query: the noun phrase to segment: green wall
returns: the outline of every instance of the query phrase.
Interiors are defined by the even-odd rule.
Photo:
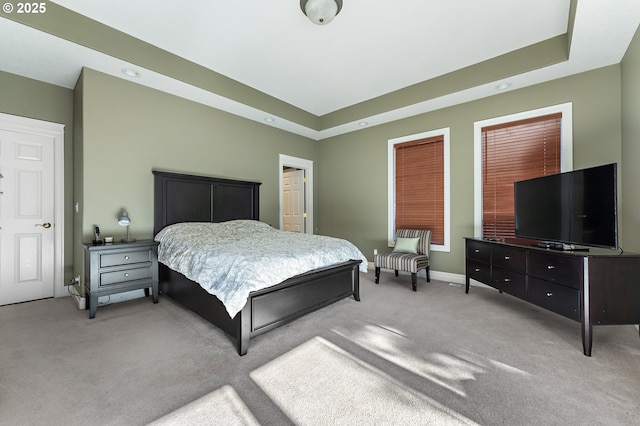
[[[260,193],[260,219],[277,227],[279,223],[279,153],[315,161],[318,143],[312,140],[133,83],[84,68],[82,75],[82,173],[78,176],[82,181],[82,194],[77,194],[77,200],[81,200],[83,241],[91,241],[94,223],[99,225],[104,236],[113,235],[117,240],[125,235],[125,229],[117,225],[117,216],[122,208],[126,208],[132,220],[131,228],[132,236],[141,239],[153,238],[153,177],[151,172],[155,169],[249,180],[262,182]]]
[[[132,234],[138,238],[151,238],[153,223],[153,182],[151,170],[158,169],[261,181],[261,219],[271,224],[278,224],[278,153],[315,161],[315,223],[319,233],[351,239],[371,260],[373,249],[386,250],[387,216],[387,139],[445,127],[451,127],[451,252],[433,252],[433,270],[463,274],[463,237],[473,234],[473,122],[480,120],[567,102],[573,102],[574,164],[576,168],[611,162],[620,163],[621,189],[621,244],[626,251],[640,251],[640,199],[637,195],[640,125],[637,119],[640,113],[640,40],[637,34],[622,63],[612,66],[401,120],[317,142],[89,69],[84,70],[75,91],[0,72],[0,112],[65,124],[65,280],[82,272],[81,241],[91,241],[93,224],[100,225],[104,235],[123,236],[125,231],[116,225],[116,217],[122,207],[128,209],[132,218]],[[79,203],[81,213],[74,215],[73,204]]]
[[[623,166],[622,173],[622,207],[621,211],[622,221],[621,233],[625,243],[624,249],[633,252],[640,252],[640,167],[637,167],[640,163],[640,30],[638,30],[621,63],[622,87],[622,162]]]
[[[65,125],[64,133],[64,210],[65,214],[64,223],[64,279],[66,283],[73,275],[73,217],[72,213],[73,187],[73,129],[73,90],[37,81],[12,74],[0,71],[0,112],[13,115],[57,123]]]
[[[473,186],[473,138],[474,122],[481,120],[568,102],[573,102],[573,121],[574,167],[579,168],[621,161],[621,96],[620,67],[616,65],[467,103],[320,141],[317,172],[319,233],[340,236],[352,240],[371,261],[374,249],[387,251],[387,140],[394,138],[447,127],[451,128],[451,252],[432,252],[432,269],[436,271],[464,274],[463,236],[473,236],[474,225]]]

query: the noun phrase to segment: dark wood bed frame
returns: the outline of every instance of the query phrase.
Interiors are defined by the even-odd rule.
[[[251,292],[246,306],[232,319],[220,300],[183,275],[159,263],[159,287],[161,292],[216,325],[235,340],[238,353],[243,356],[248,351],[249,339],[351,295],[359,302],[359,260],[351,260],[296,276],[274,286],[258,291]],[[154,235],[170,224],[182,222],[219,222],[236,219],[259,219],[259,183],[229,179],[181,174],[161,171],[153,171],[155,192],[154,197]]]

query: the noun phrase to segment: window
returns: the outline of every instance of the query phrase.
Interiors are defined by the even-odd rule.
[[[395,230],[403,228],[420,229],[428,229],[432,230],[431,250],[449,251],[449,128],[389,140],[389,246],[394,245]]]
[[[483,200],[483,237],[497,237],[504,238],[515,237],[514,212],[514,182],[560,172],[560,134],[562,113],[550,115],[501,124],[482,128],[482,168]]]
[[[507,238],[515,236],[514,217],[513,183],[517,181],[567,171],[571,155],[566,153],[569,142],[566,136],[566,127],[570,127],[570,103],[568,108],[549,108],[477,123],[476,150],[476,168],[479,162],[480,174],[476,173],[476,179],[480,178],[480,189],[476,180],[476,197],[480,191],[481,206],[476,205],[476,237]]]

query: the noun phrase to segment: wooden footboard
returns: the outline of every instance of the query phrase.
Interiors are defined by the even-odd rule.
[[[237,351],[241,356],[247,353],[250,338],[278,327],[311,312],[349,296],[353,295],[354,299],[359,301],[359,260],[354,260],[323,268],[291,278],[280,284],[259,291],[251,292],[245,308],[231,319],[221,301],[210,294],[199,285],[161,264],[160,281],[160,291],[214,324],[235,340]]]

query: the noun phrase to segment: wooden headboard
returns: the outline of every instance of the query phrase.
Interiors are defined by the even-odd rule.
[[[153,171],[154,177],[154,235],[166,226],[181,222],[219,222],[236,219],[259,219],[259,188],[262,183],[222,178],[201,176],[158,171]]]

